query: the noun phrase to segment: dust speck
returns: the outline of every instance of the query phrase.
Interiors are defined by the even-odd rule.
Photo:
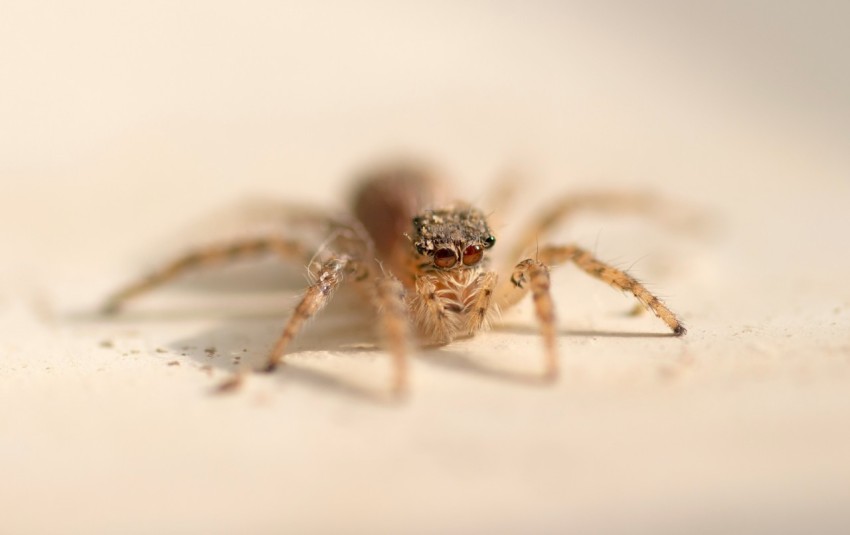
[[[233,392],[240,388],[244,381],[244,374],[240,373],[236,373],[219,384],[216,388],[216,392],[221,393],[228,393]]]

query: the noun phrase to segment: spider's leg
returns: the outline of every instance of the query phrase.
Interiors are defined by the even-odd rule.
[[[545,248],[545,252],[541,250],[541,260],[551,264],[559,264],[567,261],[571,261],[586,273],[599,279],[617,289],[631,293],[644,307],[652,312],[659,318],[677,335],[682,335],[686,333],[686,329],[681,321],[658,297],[653,294],[642,284],[627,272],[609,265],[595,258],[591,253],[576,246],[550,246]]]
[[[286,324],[283,331],[269,355],[264,371],[270,372],[274,370],[281,361],[287,346],[303,327],[306,321],[313,317],[329,302],[335,291],[341,284],[346,274],[355,267],[353,260],[347,257],[337,257],[327,261],[321,266],[315,278],[315,282],[310,285]]]
[[[587,273],[618,289],[631,293],[643,306],[652,312],[659,318],[677,335],[682,335],[686,333],[684,325],[672,311],[656,296],[637,280],[626,272],[606,264],[597,259],[593,255],[577,246],[549,246],[542,248],[539,253],[539,260],[544,264],[553,266],[570,261]],[[519,301],[525,292],[521,287],[514,290],[505,291],[500,294],[502,306],[508,307]],[[517,270],[523,264],[519,263]]]
[[[583,212],[621,215],[622,214],[637,214],[661,221],[675,228],[693,228],[701,223],[699,214],[695,215],[685,208],[650,194],[635,192],[630,193],[606,192],[602,191],[571,195],[557,200],[526,226],[507,258],[520,258],[535,248],[538,240],[547,236],[555,227],[564,223],[578,213]]]
[[[545,350],[545,374],[547,378],[556,378],[558,367],[555,330],[555,316],[554,303],[551,297],[549,267],[543,262],[532,259],[526,259],[516,266],[509,280],[502,283],[498,289],[496,298],[499,305],[505,307],[512,306],[531,290],[534,303],[535,313],[539,322]]]
[[[284,258],[306,261],[306,250],[298,241],[272,237],[261,237],[242,240],[220,245],[215,245],[192,251],[176,259],[142,279],[123,288],[112,295],[101,308],[104,313],[115,313],[128,301],[190,271],[217,264],[222,264],[267,254],[277,254]]]
[[[383,343],[393,358],[394,373],[392,383],[393,391],[399,395],[407,389],[407,356],[410,351],[410,328],[408,318],[408,312],[405,301],[405,292],[403,286],[395,277],[389,275],[375,280],[375,297],[374,302],[378,312],[379,332]]]
[[[487,326],[490,318],[493,314],[497,313],[497,308],[494,307],[493,295],[498,279],[496,272],[485,272],[480,275],[475,291],[470,296],[465,304],[465,308],[467,311],[466,322],[463,328],[464,332],[472,334]]]
[[[462,329],[460,322],[464,304],[447,295],[445,291],[440,290],[430,276],[426,274],[415,279],[414,291],[409,298],[409,303],[411,314],[415,321],[419,333],[425,343],[442,345],[451,342]]]

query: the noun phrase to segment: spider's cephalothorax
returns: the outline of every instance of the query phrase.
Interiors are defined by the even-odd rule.
[[[436,210],[428,210],[416,216],[413,220],[414,233],[413,244],[417,254],[430,259],[419,265],[424,269],[430,268],[443,270],[458,269],[479,265],[484,257],[484,250],[495,245],[495,240],[481,211],[466,205]]]
[[[291,237],[278,233],[221,244],[192,252],[113,295],[104,308],[114,312],[128,300],[196,267],[270,253],[309,264],[311,283],[286,324],[266,363],[265,370],[273,370],[283,358],[288,346],[304,325],[328,303],[337,288],[346,281],[352,281],[365,290],[378,314],[377,326],[384,345],[394,358],[394,391],[402,391],[406,382],[406,358],[415,329],[421,342],[443,344],[486,328],[498,311],[513,306],[530,293],[544,342],[546,377],[553,378],[557,373],[556,323],[548,269],[569,261],[588,274],[631,295],[663,321],[677,336],[686,333],[682,323],[665,304],[627,273],[595,258],[592,254],[576,245],[537,245],[540,238],[580,209],[614,212],[629,211],[652,215],[664,210],[665,205],[641,195],[613,192],[594,193],[560,199],[529,225],[513,248],[515,258],[502,279],[489,265],[485,253],[496,241],[482,212],[466,204],[448,204],[437,176],[426,166],[405,163],[379,167],[363,176],[353,200],[351,217],[334,217],[319,210],[287,220],[289,227],[304,221],[330,234],[318,247],[294,231]],[[535,248],[533,257],[517,256]]]

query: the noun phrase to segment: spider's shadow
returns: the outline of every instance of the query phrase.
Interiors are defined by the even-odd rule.
[[[610,338],[666,338],[670,337],[674,338],[680,336],[672,332],[647,332],[625,331],[608,331],[565,329],[558,329],[556,333],[559,336],[586,337],[593,338],[597,337]],[[539,327],[532,324],[504,323],[494,325],[493,330],[499,332],[523,335],[539,335]]]
[[[188,337],[183,337],[166,344],[172,353],[190,358],[202,366],[217,369],[229,375],[262,368],[267,354],[291,312],[292,306],[229,309],[179,307],[153,311],[129,310],[114,319],[121,322],[172,321],[212,318],[219,322],[213,327]],[[334,357],[375,358],[375,352],[380,351],[374,331],[375,315],[351,289],[343,288],[325,310],[296,337],[289,351],[290,355],[313,352]],[[547,384],[535,359],[522,369],[491,365],[474,353],[453,345],[416,349],[411,356],[426,364],[489,379],[521,385],[540,386]],[[318,371],[315,366],[305,365],[292,355],[274,375],[281,383],[300,382],[357,400],[384,404],[394,399],[386,386],[376,382],[364,384],[332,372]],[[589,331],[561,329],[558,334],[564,336],[634,338],[674,336],[663,333]],[[537,337],[540,331],[534,323],[507,323],[494,326],[496,332]]]
[[[357,293],[342,291],[337,297],[293,342],[289,352],[289,357],[273,375],[283,384],[301,382],[345,397],[369,402],[386,403],[394,399],[385,384],[373,380],[368,384],[344,377],[340,373],[320,371],[314,366],[304,364],[298,356],[309,357],[309,353],[319,353],[323,356],[376,359],[375,352],[382,353],[374,332],[375,314],[354,302]],[[190,358],[205,367],[209,366],[230,375],[262,368],[269,350],[279,335],[291,311],[280,314],[249,315],[239,314],[224,319],[214,327],[193,335],[175,340],[167,345],[171,351]],[[411,356],[419,361],[436,367],[518,385],[541,386],[548,384],[534,360],[528,367],[521,368],[491,365],[474,353],[453,344],[446,346],[415,348]],[[530,325],[527,330],[517,326],[517,333],[537,336],[536,329]],[[462,340],[454,344],[464,345]]]
[[[283,385],[299,382],[351,399],[379,404],[391,404],[395,400],[387,385],[379,381],[359,381],[333,371],[322,371],[302,360],[312,353],[321,353],[323,358],[383,358],[381,350],[374,332],[374,319],[365,313],[353,318],[347,310],[330,310],[310,326],[293,343],[289,357],[272,375]],[[193,335],[174,340],[167,345],[170,351],[192,359],[203,367],[212,367],[228,375],[262,369],[268,351],[281,331],[285,318],[278,317],[249,319],[241,318],[220,323],[214,327]],[[450,346],[417,348],[411,356],[421,362],[440,368],[520,385],[537,386],[547,384],[538,371],[528,371],[491,366],[468,351]],[[387,359],[387,370],[391,362]]]
[[[317,371],[316,367],[299,362],[298,354],[320,353],[324,356],[364,357],[378,350],[373,332],[374,316],[364,312],[345,298],[331,303],[316,320],[310,323],[292,343],[287,359],[272,375],[283,385],[300,382],[355,400],[384,404],[393,401],[388,391],[350,380],[330,372]],[[225,319],[213,327],[193,335],[175,340],[167,344],[169,349],[202,364],[222,371],[230,376],[239,373],[249,373],[264,366],[268,352],[280,334],[291,310],[279,314],[248,317],[242,316]],[[351,313],[352,308],[359,311],[355,314]]]
[[[487,365],[468,352],[449,347],[422,348],[414,355],[424,362],[442,368],[518,385],[537,386],[543,386],[552,383],[547,379],[538,371],[521,370]]]

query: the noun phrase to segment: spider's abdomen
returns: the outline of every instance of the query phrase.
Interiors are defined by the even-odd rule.
[[[445,203],[444,193],[436,173],[423,165],[411,163],[398,163],[377,168],[365,174],[361,179],[353,200],[353,212],[373,240],[378,258],[400,278],[407,269],[410,244],[405,234],[410,232],[413,218],[418,213],[425,209]]]

